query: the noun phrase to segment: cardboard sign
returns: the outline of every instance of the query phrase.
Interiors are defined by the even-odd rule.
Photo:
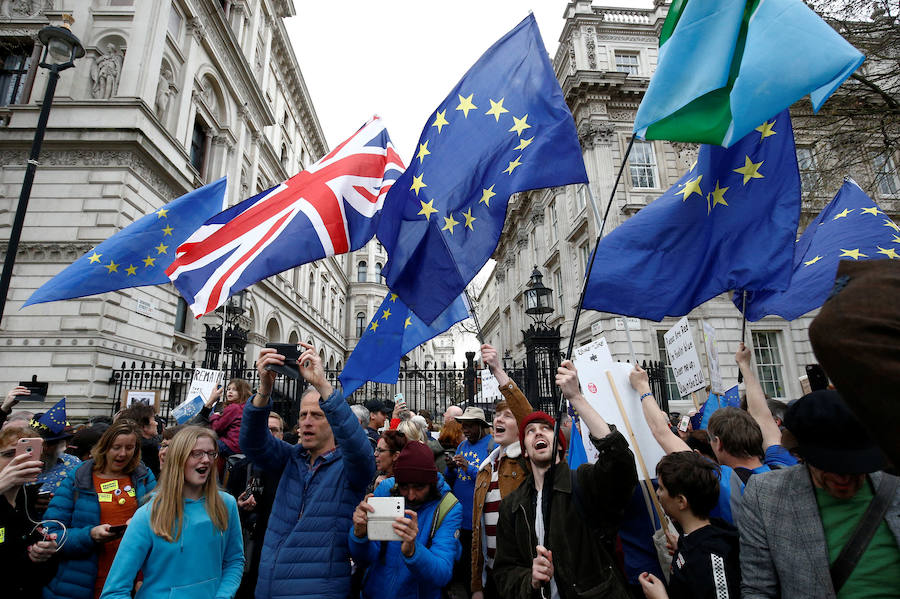
[[[711,390],[712,393],[719,395],[724,394],[724,386],[721,375],[719,363],[719,357],[717,349],[717,341],[715,328],[705,320],[701,320],[704,337],[704,342],[706,350],[708,362]]]
[[[576,367],[583,394],[590,404],[608,424],[615,426],[629,442],[633,453],[640,451],[648,470],[649,476],[655,478],[655,466],[665,453],[653,436],[644,418],[639,395],[632,387],[629,381],[629,375],[633,368],[632,364],[614,362],[606,345],[606,340],[602,338],[575,351],[573,361]],[[588,428],[582,420],[580,429],[588,461],[594,463],[598,456],[596,450],[590,441]],[[620,412],[607,376],[606,371],[610,371],[626,412],[623,416]],[[626,417],[634,432],[638,448],[633,447],[625,422]],[[606,351],[586,351],[589,346],[601,342]],[[645,478],[635,456],[635,465],[640,479]]]
[[[481,399],[484,402],[489,402],[493,403],[503,398],[502,394],[499,389],[499,385],[496,378],[488,367],[480,372],[481,380],[481,388],[482,392]]]
[[[687,318],[683,317],[676,325],[666,332],[664,336],[669,362],[675,376],[680,395],[684,397],[699,389],[705,388],[706,382],[702,372],[699,358]]]
[[[187,399],[172,411],[172,415],[178,424],[183,424],[198,414],[214,389],[222,382],[223,375],[221,371],[200,368],[196,368],[187,396]]]

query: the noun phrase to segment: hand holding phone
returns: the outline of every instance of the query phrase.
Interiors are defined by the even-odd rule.
[[[122,536],[125,532],[127,528],[127,524],[123,524],[121,525],[110,525],[108,529],[109,532],[115,535]]]
[[[32,456],[32,459],[39,460],[42,453],[43,443],[43,438],[22,438],[17,441],[16,448],[16,456],[23,455],[27,455]]]

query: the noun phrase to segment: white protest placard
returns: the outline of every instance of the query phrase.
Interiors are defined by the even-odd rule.
[[[675,376],[680,395],[684,397],[697,390],[704,388],[706,384],[702,371],[699,358],[687,318],[683,317],[676,325],[666,332],[664,336],[669,362]]]
[[[711,392],[718,395],[723,395],[725,390],[721,375],[719,363],[719,357],[717,349],[717,341],[715,328],[705,320],[701,320],[704,337],[704,342],[708,360]]]
[[[644,418],[639,395],[632,387],[629,381],[629,375],[633,368],[632,364],[614,362],[607,348],[605,352],[599,351],[575,351],[574,362],[585,398],[607,423],[615,426],[626,438],[635,456],[635,465],[640,479],[645,479],[637,458],[638,450],[642,456],[650,477],[655,478],[655,466],[665,453],[653,436]],[[587,426],[581,422],[581,434],[589,462],[595,462],[598,456],[595,448],[589,440]],[[620,412],[607,376],[606,371],[610,371],[625,410],[624,415]],[[637,441],[637,450],[633,445],[628,433],[628,428],[625,423],[627,417]],[[583,350],[600,341],[606,347],[606,340],[602,338],[581,348]]]
[[[503,398],[502,394],[499,389],[499,385],[496,378],[489,368],[487,368],[481,371],[482,401],[492,403]]]
[[[579,359],[583,357],[593,362],[600,362],[605,364],[609,364],[613,362],[612,356],[605,338],[602,337],[574,350],[572,361],[576,364],[576,370]]]
[[[172,415],[178,424],[182,424],[198,414],[214,389],[222,382],[223,375],[221,371],[200,368],[196,368],[186,400],[172,410]]]

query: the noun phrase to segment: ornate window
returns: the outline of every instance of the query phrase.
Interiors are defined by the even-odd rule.
[[[362,336],[365,331],[366,325],[366,321],[364,312],[359,312],[356,316],[356,335],[358,338]]]
[[[652,143],[641,141],[635,141],[631,152],[629,158],[630,173],[633,187],[638,188],[654,188],[658,187],[657,180],[656,160]]]
[[[0,47],[0,106],[20,103],[24,100],[23,95],[28,72],[31,65],[31,56],[34,42],[23,40]]]
[[[639,73],[638,55],[634,53],[621,52],[616,51],[614,56],[615,60],[615,70],[618,72],[623,72],[632,75],[638,75]]]

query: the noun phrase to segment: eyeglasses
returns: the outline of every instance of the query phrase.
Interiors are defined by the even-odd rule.
[[[377,447],[374,449],[374,453],[377,454],[386,453],[384,452],[394,453],[394,450],[386,449],[382,449]]]
[[[214,451],[192,450],[189,455],[191,459],[201,459],[204,455],[208,456],[210,460],[215,460],[218,455],[218,451],[212,450]]]

